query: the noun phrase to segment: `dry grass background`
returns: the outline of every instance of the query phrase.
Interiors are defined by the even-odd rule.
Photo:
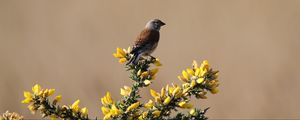
[[[194,101],[194,103],[202,107],[211,107],[208,113],[209,118],[245,119],[264,118],[300,118],[299,110],[300,106],[299,86],[300,82],[299,61],[300,41],[300,0],[251,0],[203,1],[198,0],[190,1],[162,1],[158,0],[143,2],[138,0],[130,1],[100,1],[94,0],[76,1],[66,0],[62,1],[56,0],[47,1],[35,0],[0,0],[0,112],[7,110],[19,112],[27,118],[40,118],[30,114],[25,105],[21,104],[23,90],[29,90],[36,82],[47,88],[56,88],[56,93],[63,94],[63,104],[70,104],[77,99],[81,100],[81,106],[87,106],[90,111],[90,117],[101,116],[99,98],[103,96],[106,91],[111,91],[115,99],[120,98],[118,89],[124,85],[129,85],[128,74],[112,55],[116,47],[125,47],[130,46],[132,42],[148,20],[154,18],[160,18],[168,24],[161,31],[161,40],[159,46],[154,55],[161,59],[163,66],[158,74],[157,79],[151,87],[157,90],[163,86],[172,82],[180,83],[176,77],[184,68],[189,67],[193,59],[199,60],[208,59],[213,67],[220,70],[221,92],[216,95],[210,95],[207,100]],[[144,89],[141,95],[149,99],[148,89]]]

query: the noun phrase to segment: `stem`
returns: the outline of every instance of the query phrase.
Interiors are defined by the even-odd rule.
[[[73,110],[69,108],[61,108],[60,106],[56,106],[52,104],[50,104],[49,100],[47,98],[43,98],[45,99],[39,104],[45,108],[41,110],[43,117],[45,117],[49,116],[54,115],[59,118],[70,120],[89,120],[88,116],[84,117],[85,116],[82,116],[80,112],[77,112],[73,114]]]

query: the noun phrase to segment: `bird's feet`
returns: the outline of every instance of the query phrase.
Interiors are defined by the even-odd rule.
[[[157,59],[156,58],[150,55],[151,60]]]
[[[154,61],[153,62],[157,59],[156,58],[150,55],[150,61]]]

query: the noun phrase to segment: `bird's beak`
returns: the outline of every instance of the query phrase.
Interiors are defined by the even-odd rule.
[[[161,22],[161,26],[167,25],[163,22]]]

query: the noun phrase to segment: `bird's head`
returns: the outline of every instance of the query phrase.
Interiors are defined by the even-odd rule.
[[[159,31],[161,27],[162,26],[167,25],[165,23],[158,19],[153,19],[148,22],[147,23],[145,27],[149,29],[155,30]]]

